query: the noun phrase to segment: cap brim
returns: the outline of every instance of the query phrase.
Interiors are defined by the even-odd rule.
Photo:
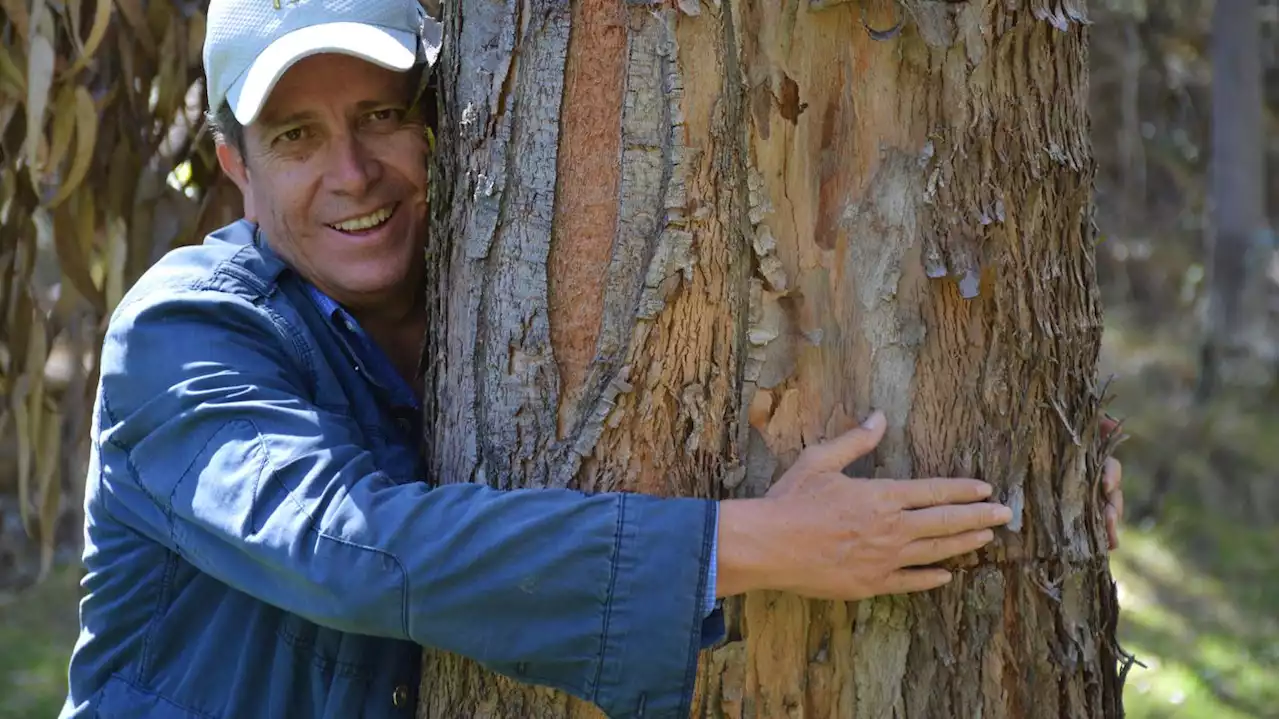
[[[305,27],[282,36],[267,46],[242,77],[235,81],[228,90],[227,100],[238,122],[246,127],[256,119],[275,84],[292,65],[308,56],[325,53],[337,53],[355,56],[394,71],[406,71],[413,67],[417,58],[417,36],[410,32],[390,30],[362,23],[336,22]]]

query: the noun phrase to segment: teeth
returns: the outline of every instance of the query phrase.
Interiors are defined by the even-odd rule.
[[[367,215],[351,219],[331,226],[336,229],[349,232],[358,231],[374,228],[386,221],[391,215],[393,211],[393,207],[387,207],[376,211]]]

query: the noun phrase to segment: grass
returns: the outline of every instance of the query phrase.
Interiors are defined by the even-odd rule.
[[[1156,719],[1168,717],[1206,717],[1236,719],[1277,716],[1278,691],[1277,590],[1276,548],[1278,539],[1276,530],[1247,527],[1206,516],[1194,506],[1175,504],[1167,508],[1168,519],[1129,530],[1111,566],[1119,587],[1121,605],[1120,642],[1147,667],[1133,666],[1128,677],[1124,702],[1129,716]],[[1178,545],[1188,545],[1193,557],[1178,552]]]
[[[0,659],[0,719],[56,718],[66,695],[66,675],[68,658],[77,636],[78,571],[63,569],[51,575],[44,583],[16,595],[0,593]]]

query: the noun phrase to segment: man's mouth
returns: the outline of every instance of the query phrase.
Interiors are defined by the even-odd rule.
[[[336,230],[349,233],[366,232],[377,228],[384,224],[393,215],[397,205],[391,204],[365,215],[348,219],[338,223],[327,225]]]

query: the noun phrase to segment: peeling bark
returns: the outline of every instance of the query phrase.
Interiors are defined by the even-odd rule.
[[[873,408],[886,410],[890,428],[876,455],[851,468],[864,476],[975,476],[991,481],[1017,514],[990,549],[956,562],[957,580],[935,593],[844,604],[761,591],[728,602],[729,640],[702,655],[695,717],[1103,717],[1121,714],[1114,627],[1116,611],[1097,487],[1106,450],[1096,438],[1101,406],[1095,381],[1101,319],[1094,267],[1084,3],[1052,0],[916,1],[892,2],[575,2],[509,2],[447,6],[442,158],[433,192],[433,331],[426,354],[436,393],[428,408],[427,458],[443,480],[721,497],[761,495],[805,446],[842,431]],[[521,686],[453,655],[426,652],[419,717],[595,717],[593,708],[547,689]],[[872,33],[903,20],[896,36]]]

